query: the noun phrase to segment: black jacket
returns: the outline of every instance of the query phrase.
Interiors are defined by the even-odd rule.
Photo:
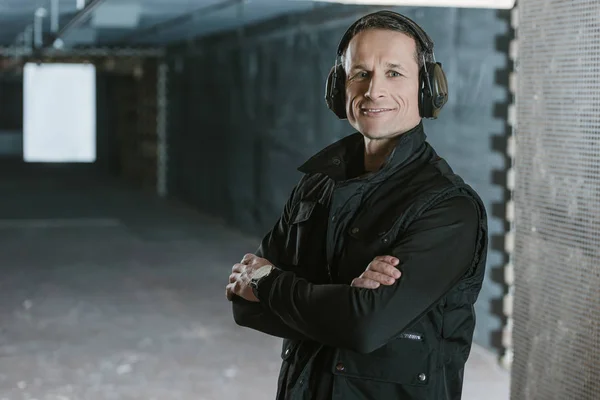
[[[403,135],[384,166],[375,173],[362,175],[364,143],[361,133],[353,134],[328,147],[307,161],[300,169],[304,174],[292,193],[279,220],[263,240],[256,254],[269,260],[278,268],[258,288],[259,304],[236,298],[233,303],[233,315],[237,324],[284,338],[277,399],[351,399],[456,400],[461,398],[464,365],[470,352],[475,321],[474,307],[483,280],[487,250],[487,215],[481,199],[432,149],[420,124]],[[351,283],[377,255],[393,255],[399,259],[402,276],[394,285],[370,289],[351,287]]]

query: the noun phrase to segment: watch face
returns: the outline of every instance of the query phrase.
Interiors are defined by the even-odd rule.
[[[256,270],[252,276],[253,281],[254,280],[257,280],[269,274],[273,268],[271,265],[266,265],[262,267],[261,267],[257,270]]]

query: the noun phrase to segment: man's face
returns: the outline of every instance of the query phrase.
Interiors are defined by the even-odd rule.
[[[418,104],[419,76],[419,66],[415,59],[416,44],[414,39],[401,32],[379,29],[367,29],[353,37],[345,53],[344,66],[346,73],[346,109],[349,123],[366,137],[372,139],[386,139],[408,131],[419,123],[420,119]]]

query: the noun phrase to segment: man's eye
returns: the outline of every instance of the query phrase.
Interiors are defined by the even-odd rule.
[[[390,76],[394,77],[398,77],[402,76],[399,72],[395,71],[391,71],[389,72]]]
[[[357,78],[364,78],[368,77],[368,73],[365,71],[363,71],[358,73],[354,76]]]

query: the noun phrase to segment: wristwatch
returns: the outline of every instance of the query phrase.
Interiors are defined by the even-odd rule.
[[[272,265],[265,265],[256,270],[253,274],[249,285],[252,289],[254,294],[258,299],[258,287],[261,281],[268,277],[274,268]]]

